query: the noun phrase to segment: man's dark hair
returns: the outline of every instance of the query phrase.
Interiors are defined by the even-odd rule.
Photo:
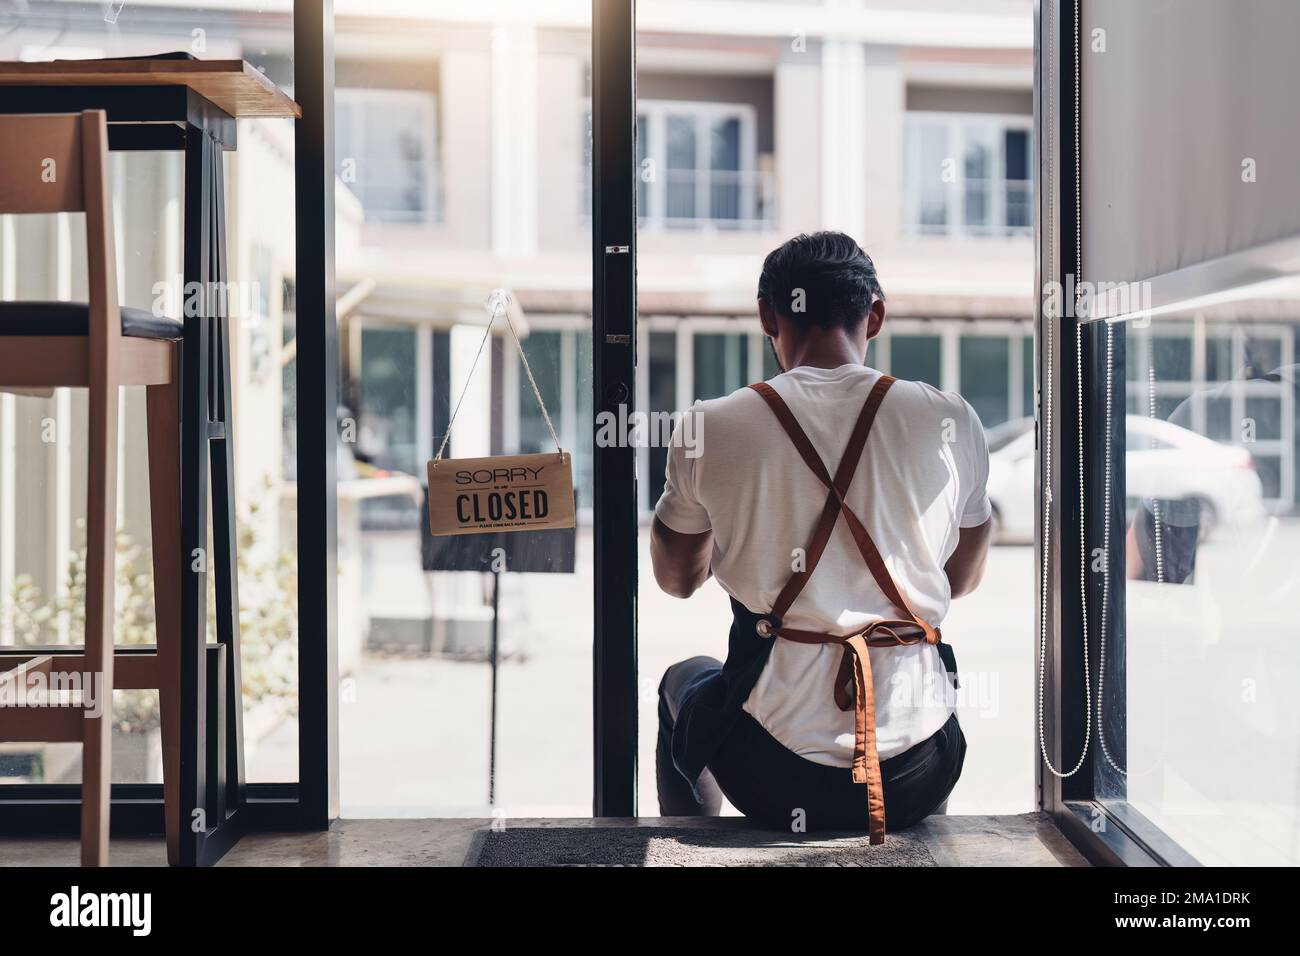
[[[872,260],[851,237],[840,232],[823,231],[794,237],[770,253],[765,259],[758,286],[758,296],[783,317],[802,325],[829,329],[837,327],[854,328],[867,314],[874,300],[884,298]]]

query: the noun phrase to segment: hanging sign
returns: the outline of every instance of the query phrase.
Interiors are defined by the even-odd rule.
[[[575,514],[570,454],[563,451],[510,315],[511,297],[499,288],[491,293],[486,304],[489,316],[484,335],[437,452],[428,465],[428,504],[430,533],[435,536],[575,528]],[[504,318],[546,426],[556,447],[555,452],[479,458],[443,459],[453,424],[497,317]]]
[[[430,532],[433,536],[566,528],[575,528],[575,518],[571,458],[567,452],[558,451],[536,454],[459,459],[439,459],[428,462],[428,503]]]

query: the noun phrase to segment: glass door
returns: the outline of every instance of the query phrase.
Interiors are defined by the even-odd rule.
[[[832,17],[795,30],[779,6],[752,2],[724,33],[715,26],[737,5],[721,0],[702,0],[692,5],[643,0],[638,5],[637,64],[638,169],[641,193],[638,241],[640,344],[637,391],[651,413],[681,415],[696,401],[717,399],[778,373],[757,319],[756,290],[765,255],[799,233],[833,228],[852,234],[878,265],[888,310],[884,331],[870,346],[865,362],[892,374],[962,394],[976,409],[993,442],[1001,434],[1012,447],[992,466],[1008,516],[980,590],[954,603],[946,622],[965,678],[959,716],[971,747],[962,781],[952,796],[953,812],[1025,812],[1036,804],[1032,775],[1022,756],[1032,744],[1033,481],[1020,453],[1033,415],[1031,177],[1028,139],[1032,128],[1031,51],[1006,49],[998,54],[1025,69],[1020,84],[995,84],[977,56],[924,43],[865,43]],[[726,595],[712,578],[686,602],[668,596],[643,572],[639,578],[639,778],[642,811],[653,811],[658,682],[669,665],[698,654],[725,658],[731,617]],[[639,560],[648,569],[652,513],[664,487],[663,429],[653,427],[638,454]],[[900,12],[900,29],[925,30]],[[944,82],[917,82],[921,74],[948,77]]]
[[[340,417],[339,546],[340,796],[343,817],[582,816],[591,813],[593,768],[593,515],[592,198],[587,185],[592,91],[591,24],[545,5],[519,2],[447,19],[444,7],[395,4],[336,14],[336,159],[339,178],[337,285],[349,308],[340,314]],[[501,535],[501,570],[451,560],[426,530],[426,468],[456,415],[446,454],[453,459],[552,451],[550,429],[503,317],[488,328],[487,297],[497,288],[509,293],[511,318],[560,444],[572,457],[579,526],[569,547],[525,563],[525,534]]]

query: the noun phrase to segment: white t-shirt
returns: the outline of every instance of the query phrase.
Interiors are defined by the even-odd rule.
[[[692,441],[674,442],[669,451],[665,488],[655,515],[679,533],[713,532],[712,572],[723,589],[752,611],[769,612],[791,573],[794,549],[806,549],[828,492],[802,459],[768,405],[753,389],[743,388],[727,396],[695,404]],[[960,528],[979,526],[989,518],[987,445],[977,414],[961,397],[921,383],[899,380],[884,397],[845,499],[876,542],[894,581],[918,615],[939,626],[952,600],[944,566],[956,547]],[[779,639],[744,708],[785,747],[815,763],[851,767],[854,742],[854,715],[833,703],[833,686],[843,652],[839,645],[808,645]],[[937,732],[955,709],[955,693],[935,646],[922,644],[871,650],[879,757],[893,757]],[[836,634],[853,634],[875,619],[900,617],[873,580],[841,516],[819,564],[782,622],[787,627]],[[881,373],[865,366],[847,365],[832,369],[798,367],[771,380],[833,475],[868,392]]]

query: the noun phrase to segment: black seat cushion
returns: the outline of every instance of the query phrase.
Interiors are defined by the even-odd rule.
[[[66,302],[23,302],[7,301],[0,303],[0,335],[45,336],[87,336],[89,305],[84,303]],[[121,307],[122,335],[142,338],[176,340],[182,338],[183,324],[180,320],[165,316],[156,316],[145,310]]]

